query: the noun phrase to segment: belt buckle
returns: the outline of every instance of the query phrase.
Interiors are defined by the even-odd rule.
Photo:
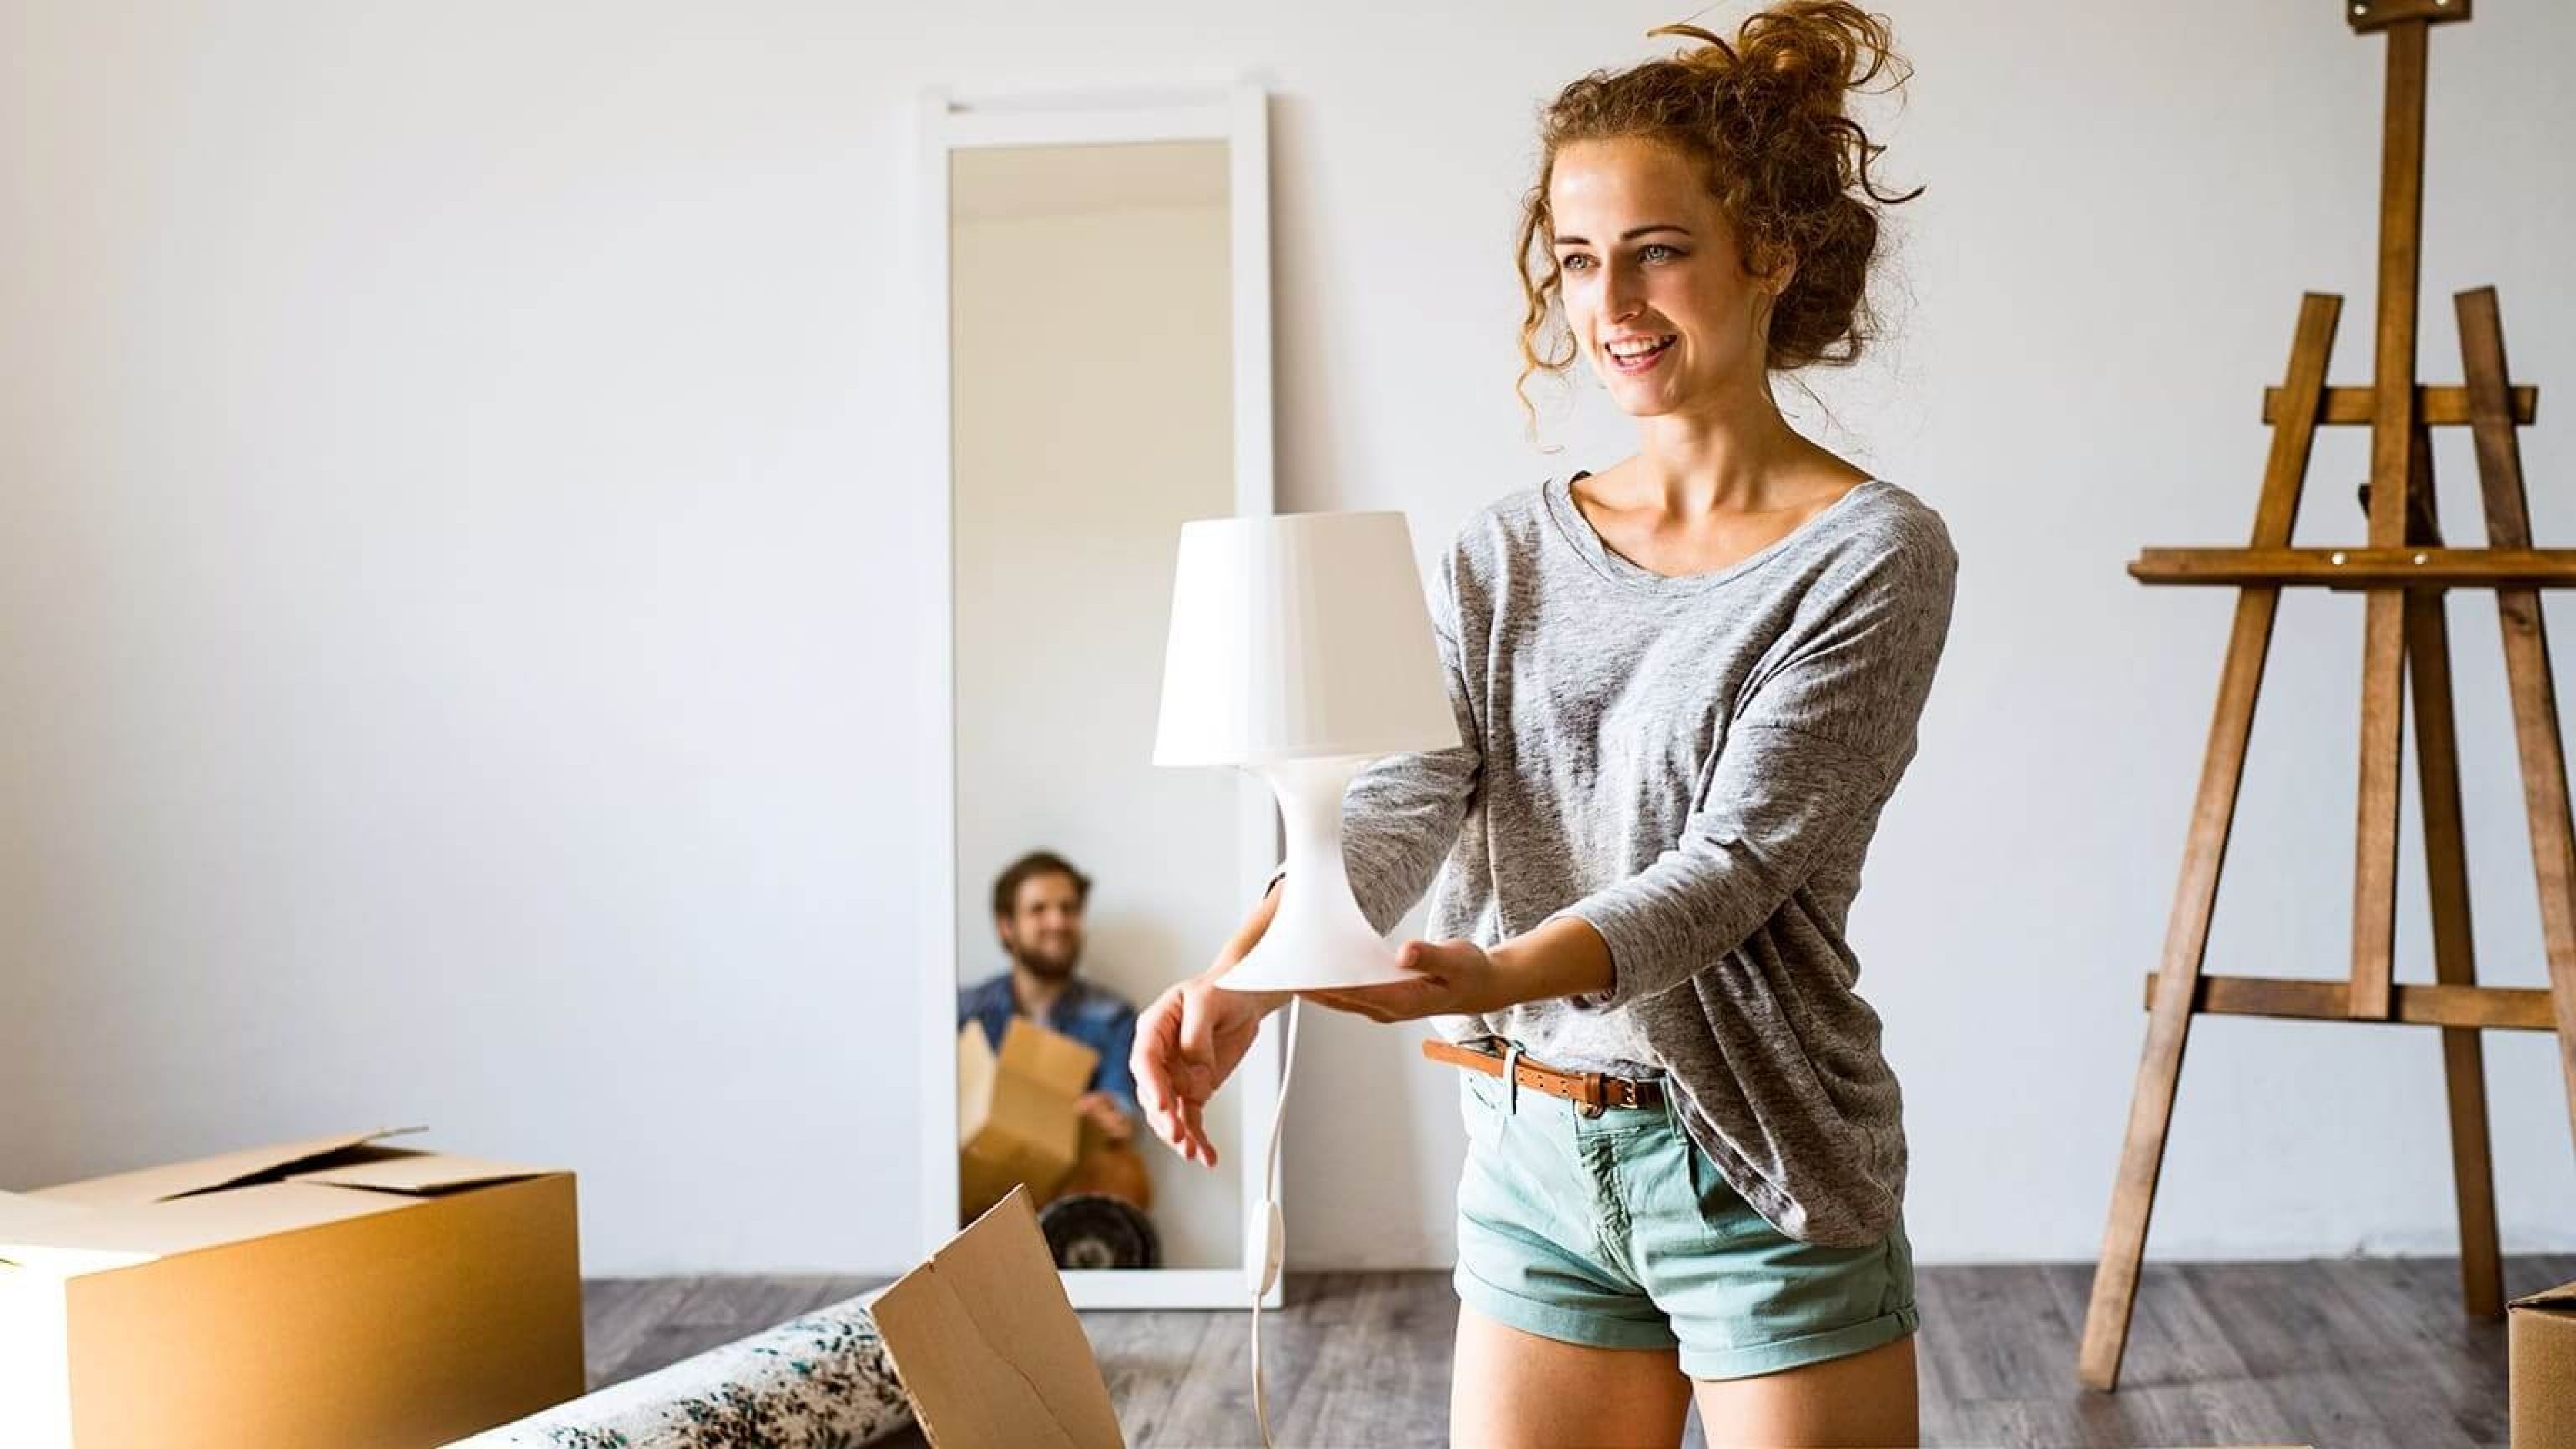
[[[1598,1119],[1604,1115],[1609,1104],[1609,1077],[1599,1073],[1582,1073],[1576,1079],[1583,1087],[1583,1094],[1572,1102],[1576,1111],[1586,1119]]]

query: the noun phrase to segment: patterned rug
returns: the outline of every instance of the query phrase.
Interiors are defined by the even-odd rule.
[[[862,1298],[854,1298],[464,1440],[450,1449],[500,1449],[504,1446],[542,1446],[546,1449],[859,1449],[912,1424],[913,1414]]]

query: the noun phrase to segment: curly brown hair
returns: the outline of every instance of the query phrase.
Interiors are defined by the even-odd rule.
[[[1525,197],[1516,255],[1526,306],[1519,340],[1524,366],[1514,385],[1535,437],[1537,414],[1525,386],[1537,371],[1561,375],[1581,354],[1564,316],[1547,187],[1558,152],[1574,142],[1643,137],[1674,148],[1697,165],[1741,242],[1743,266],[1760,276],[1794,259],[1795,275],[1770,308],[1765,363],[1770,371],[1851,364],[1878,327],[1867,296],[1868,269],[1879,242],[1879,206],[1911,201],[1923,188],[1900,194],[1880,191],[1869,170],[1882,150],[1844,110],[1845,94],[1888,76],[1886,90],[1901,87],[1911,72],[1893,48],[1887,21],[1843,0],[1783,0],[1745,19],[1732,44],[1695,25],[1665,25],[1646,33],[1686,35],[1703,43],[1674,57],[1586,75],[1564,87],[1540,114],[1538,180]],[[1540,342],[1552,323],[1562,347]]]

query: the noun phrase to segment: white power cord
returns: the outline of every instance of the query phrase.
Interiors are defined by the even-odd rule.
[[[1257,1420],[1265,1449],[1275,1449],[1267,1417],[1262,1365],[1261,1312],[1263,1298],[1279,1278],[1284,1258],[1284,1216],[1279,1207],[1277,1185],[1282,1130],[1294,1064],[1300,1000],[1292,995],[1289,1005],[1282,1074],[1266,1151],[1263,1200],[1247,1225],[1247,1275],[1252,1288],[1253,1385]]]

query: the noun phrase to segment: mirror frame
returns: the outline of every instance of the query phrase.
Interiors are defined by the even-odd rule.
[[[969,148],[1217,140],[1228,142],[1235,514],[1274,512],[1267,90],[1256,82],[1236,80],[1221,86],[1176,92],[1010,93],[969,98],[940,87],[922,92],[916,113],[920,252],[925,363],[924,450],[940,483],[923,542],[926,581],[921,618],[935,638],[922,749],[940,802],[925,830],[929,860],[919,914],[925,949],[921,991],[922,1253],[925,1258],[954,1235],[959,1192],[955,1000],[961,962],[956,930],[955,561],[949,178],[952,153]],[[1076,1309],[1244,1308],[1257,1263],[1232,1267],[1058,1271]],[[1235,1160],[1245,1217],[1263,1200],[1263,1152],[1282,1072],[1281,1017],[1273,1015],[1214,1107],[1230,1095],[1240,1126]],[[1275,804],[1262,782],[1238,773],[1234,846],[1239,894],[1247,912],[1281,856]],[[1282,1289],[1274,1283],[1264,1306],[1279,1307]],[[1137,758],[1148,758],[1153,741],[1139,739]]]

